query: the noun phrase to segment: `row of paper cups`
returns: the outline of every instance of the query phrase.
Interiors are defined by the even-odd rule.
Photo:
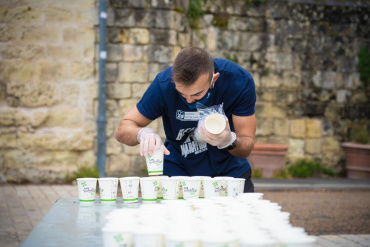
[[[138,202],[139,193],[139,189],[141,189],[142,202],[155,202],[159,199],[172,200],[180,199],[203,198],[208,198],[218,196],[226,196],[233,197],[237,196],[244,191],[245,179],[241,178],[225,177],[216,177],[196,176],[192,177],[184,176],[175,176],[171,177],[165,176],[158,176],[154,177],[146,177],[98,178],[78,178],[77,180],[80,202],[87,203],[91,203],[95,201],[96,191],[96,183],[99,182],[100,196],[101,202],[106,203],[116,202],[117,198],[118,181],[120,182],[123,201],[126,203],[131,203]]]
[[[281,207],[275,203],[261,199],[261,194],[247,193],[234,197],[213,197],[202,200],[165,200],[158,204],[142,205],[138,208],[122,208],[113,210],[107,217],[107,224],[102,228],[105,246],[131,246],[172,247],[176,246],[193,247],[217,247],[221,246],[240,247],[260,246],[275,247],[279,246],[294,247],[312,247],[317,239],[306,234],[303,228],[293,227],[289,222],[289,213],[280,211]]]

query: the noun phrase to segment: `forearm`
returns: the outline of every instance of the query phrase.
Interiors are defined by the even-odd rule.
[[[229,150],[230,154],[234,155],[233,156],[245,158],[248,157],[253,149],[254,145],[254,138],[247,136],[243,136],[241,137],[237,137],[237,144],[235,148],[231,150]]]
[[[129,146],[134,146],[138,144],[137,135],[140,130],[143,127],[138,126],[134,121],[125,119],[122,119],[116,131],[115,135],[116,141],[120,142]]]

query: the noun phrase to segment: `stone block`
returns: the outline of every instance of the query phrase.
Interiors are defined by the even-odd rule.
[[[140,46],[132,45],[128,44],[124,44],[123,47],[123,61],[127,62],[142,61],[144,60],[144,55],[146,56],[143,51],[143,48]]]
[[[263,45],[264,34],[259,34],[247,32],[241,34],[240,42],[239,46],[241,50],[253,52],[260,51]]]
[[[147,82],[148,80],[148,65],[147,63],[137,62],[131,63],[125,62],[121,62],[123,63],[119,63],[119,74],[118,78],[120,82]]]
[[[132,97],[135,98],[141,98],[142,96],[145,92],[149,86],[150,84],[145,83],[145,84],[140,83],[140,84],[135,83],[133,84],[132,85]]]
[[[320,88],[327,89],[331,90],[337,88],[335,87],[339,87],[343,86],[344,83],[342,75],[336,72],[321,71],[317,71],[315,75],[314,75],[312,79],[315,87]]]
[[[146,53],[148,58],[148,61],[151,62],[156,63],[154,62],[163,63],[170,63],[172,58],[171,47],[160,45],[148,45],[146,49]]]
[[[110,155],[115,154],[120,154],[122,151],[123,145],[120,143],[114,138],[109,138],[107,141],[106,154]]]
[[[0,40],[1,42],[5,42],[18,39],[21,35],[23,31],[21,27],[20,29],[17,25],[13,24],[7,24],[9,25],[1,26],[0,27]]]
[[[271,119],[258,119],[257,123],[258,121],[256,132],[256,136],[267,136],[273,133],[273,120]]]
[[[73,19],[74,13],[72,12],[74,12],[73,8],[69,8],[71,7],[67,5],[64,6],[50,5],[44,9],[45,19],[46,23],[57,23],[70,24],[74,22],[74,17]]]
[[[49,84],[42,83],[38,84],[34,84],[28,83],[27,84],[21,83],[13,83],[9,84],[8,83],[7,92],[9,96],[17,98],[18,100],[17,106],[32,107],[47,106],[51,106],[57,103],[58,99],[55,87]]]
[[[152,82],[155,78],[159,72],[161,72],[160,68],[160,64],[156,63],[150,63],[149,66],[149,81]]]
[[[115,174],[113,175],[120,177],[124,176],[125,172],[127,175],[127,173],[130,169],[131,164],[130,163],[130,158],[128,155],[124,154],[117,154],[115,155],[109,155],[107,165],[106,172],[111,175]]]
[[[126,99],[131,97],[131,84],[112,83],[113,84],[107,84],[106,89],[107,87],[107,98],[114,99]]]
[[[17,109],[11,108],[1,108],[0,113],[0,126],[25,126],[29,124],[30,122],[29,118],[26,114],[21,111]]]
[[[116,101],[117,100],[106,100],[106,117],[121,117],[119,107]]]
[[[40,8],[34,6],[26,5],[21,5],[17,6],[12,6],[6,9],[6,10],[2,15],[2,22],[8,23],[7,22],[22,24],[33,24],[41,22],[42,18],[42,14],[43,10]]]
[[[206,47],[208,51],[212,51],[217,49],[217,45],[218,35],[217,29],[216,29],[212,26],[208,28],[206,38]]]
[[[359,73],[350,73],[349,75],[344,78],[344,80],[345,88],[350,89],[357,89],[362,86],[361,85],[360,77]]]
[[[120,100],[119,103],[120,110],[119,108],[120,114],[120,116],[124,116],[127,112],[135,106],[136,106],[136,105],[138,101],[137,99],[127,99],[125,100]]]
[[[290,133],[291,137],[300,138],[305,138],[306,134],[306,130],[305,119],[292,119],[294,120],[290,120]]]
[[[275,88],[280,87],[283,83],[283,78],[276,74],[269,74],[266,76],[262,76],[261,79],[261,85],[262,87],[271,88]]]
[[[178,36],[178,44],[182,47],[186,47],[190,46],[191,42],[191,34],[189,33],[179,33]]]
[[[121,61],[123,58],[123,52],[122,45],[120,44],[108,44],[107,47],[107,61],[110,62],[114,62]]]
[[[49,26],[41,26],[39,27],[24,27],[24,30],[22,36],[22,40],[29,43],[41,43],[48,44],[60,43],[62,38],[61,33],[61,29]]]
[[[150,40],[150,33],[148,29],[144,28],[132,28],[129,30],[128,37],[128,43],[131,44],[143,44],[141,45],[149,44]],[[125,36],[124,33],[123,36]],[[121,39],[122,41],[122,38]]]
[[[78,166],[82,166],[93,167],[96,165],[96,156],[94,152],[95,151],[89,150],[87,151],[81,152],[77,152],[79,153],[78,162]]]
[[[287,71],[283,72],[283,81],[282,86],[288,88],[297,88],[301,87],[301,74],[297,72],[290,71]]]
[[[16,60],[12,60],[8,61],[0,62],[0,81],[7,82],[12,81],[20,83],[21,82],[28,82],[32,81],[35,75],[36,69],[37,67],[36,63],[30,61],[22,60],[14,61]]]
[[[334,137],[336,136],[327,136],[329,137],[324,137],[323,141],[322,148],[323,153],[330,152],[334,152],[341,153],[342,151],[341,147],[340,146],[340,142]]]
[[[321,139],[317,138],[311,139],[312,138],[308,138],[304,141],[306,141],[305,149],[306,153],[311,154],[321,154]]]
[[[112,11],[114,11],[113,16],[114,14],[115,25],[119,27],[135,27],[136,23],[135,18],[135,12],[130,9],[119,9],[117,8]]]
[[[322,129],[322,121],[319,119],[307,119],[305,125],[306,123],[306,137],[317,138],[317,137],[321,137]]]
[[[78,44],[82,46],[88,46],[94,43],[95,37],[94,39],[95,34],[94,30],[91,28],[92,29],[87,28],[81,29],[83,28],[67,28],[63,30],[63,41],[69,43]]]
[[[67,63],[63,61],[57,62],[51,62],[43,60],[45,61],[39,61],[38,71],[39,77],[42,82],[56,82],[63,81],[69,78],[68,77],[68,76]]]
[[[117,63],[106,63],[106,81],[109,82],[115,82],[117,80],[118,74],[118,67]]]
[[[73,131],[69,130],[65,130],[56,132],[50,132],[26,133],[18,132],[18,146],[22,148],[35,150],[39,149],[46,150],[70,150],[83,151],[92,149],[94,141],[94,136],[91,134],[86,134],[85,131]]]
[[[37,45],[16,45],[10,44],[12,45],[5,45],[0,47],[0,53],[3,58],[7,59],[11,59],[15,58],[20,59],[39,59],[44,57],[45,55],[45,51],[44,47]]]
[[[50,111],[44,126],[49,127],[53,127],[58,126],[72,128],[81,126],[83,123],[82,113],[81,110],[77,109],[63,109],[61,110],[55,109],[52,111]]]
[[[289,144],[289,138],[284,136],[269,136],[268,141],[268,143],[281,144]]]
[[[121,120],[121,118],[109,118],[107,119],[106,130],[106,136],[109,137],[113,137],[118,127]]]
[[[174,62],[178,54],[181,50],[181,47],[177,46],[172,46],[171,49],[171,63],[175,63]]]
[[[38,127],[44,123],[48,116],[48,111],[47,109],[45,110],[38,110],[33,112],[32,114],[31,121],[31,125],[34,127]]]
[[[304,156],[304,148],[305,144],[304,140],[300,139],[295,139],[291,138],[289,139],[289,143],[288,154],[291,156],[300,156],[300,157]]]
[[[79,104],[79,100],[80,92],[83,92],[84,87],[82,84],[81,86],[76,83],[71,82],[73,83],[69,84],[59,84],[57,88],[59,91],[59,97],[58,102],[68,106],[75,107]],[[90,83],[87,83],[83,85],[87,85]]]
[[[341,104],[342,104],[347,102],[347,97],[348,99],[351,95],[351,92],[347,90],[341,89],[339,90],[337,90],[336,95],[336,101]]]
[[[1,134],[0,137],[0,148],[17,148],[17,138],[16,133],[12,133],[10,134]]]
[[[123,145],[124,151],[125,154],[130,155],[140,155],[140,144],[139,144],[135,146],[133,146]]]
[[[93,77],[94,69],[93,63],[92,62],[88,63],[80,62],[72,62],[70,66],[71,76],[72,79],[81,80],[85,80]]]
[[[75,11],[75,23],[79,26],[83,25],[88,26],[100,25],[99,24],[99,15],[98,11],[99,11],[97,7],[87,7],[89,8],[83,7],[85,8],[76,8]]]
[[[82,58],[82,52],[80,47],[78,46],[72,46],[74,45],[69,46],[65,45],[60,45],[62,46],[48,46],[47,49],[47,55],[52,58],[57,59],[64,58],[62,59],[75,60],[81,60]]]
[[[279,136],[288,136],[289,134],[289,121],[286,119],[274,119],[274,135]]]

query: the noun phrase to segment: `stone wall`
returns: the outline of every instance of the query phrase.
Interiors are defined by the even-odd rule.
[[[94,47],[95,37],[94,26],[98,24],[97,11],[94,0],[87,0],[45,1],[41,0],[23,1],[12,1],[0,0],[0,161],[0,181],[16,182],[29,181],[37,182],[62,181],[68,171],[72,171],[81,165],[94,166],[96,157],[94,150],[96,131],[95,117],[93,111],[93,102],[97,94],[96,82],[94,78]]]
[[[354,121],[365,120],[367,124],[370,115],[369,89],[362,88],[357,68],[359,48],[365,45],[370,51],[370,5],[359,1],[270,1],[202,0],[201,18],[190,23],[187,16],[189,1],[169,0],[110,0],[108,8],[107,33],[107,102],[107,175],[145,175],[145,159],[138,155],[138,147],[129,147],[118,143],[114,138],[114,132],[121,118],[139,99],[157,73],[171,65],[177,53],[184,47],[197,46],[209,50],[213,56],[227,58],[239,64],[251,72],[255,80],[258,96],[256,109],[257,123],[257,141],[289,144],[287,164],[301,157],[319,157],[327,165],[335,168],[338,172],[342,169],[343,157],[340,142],[348,140],[348,128]],[[96,161],[95,139],[96,133],[98,74],[97,68],[98,32],[97,7],[93,0],[65,1],[61,2],[40,0],[24,1],[19,0],[12,4],[0,0],[0,161],[3,180],[12,181],[51,181],[63,178],[66,172],[85,164],[93,167]],[[152,122],[151,126],[164,137],[161,119]]]

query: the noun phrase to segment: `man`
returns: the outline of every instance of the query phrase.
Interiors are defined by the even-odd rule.
[[[158,74],[145,93],[140,101],[123,117],[117,130],[115,136],[118,141],[130,146],[140,144],[140,155],[145,156],[158,148],[163,144],[160,136],[152,129],[145,127],[152,121],[162,116],[166,138],[165,143],[164,174],[171,176],[228,176],[246,178],[244,192],[253,192],[254,188],[251,178],[251,166],[246,158],[253,149],[256,128],[255,109],[256,94],[253,78],[246,70],[236,64],[224,59],[213,59],[208,52],[200,48],[190,47],[180,51],[176,58],[173,66]],[[223,104],[223,110],[226,116],[226,128],[218,135],[211,134],[201,126],[200,131],[201,137],[206,142],[198,142],[194,135],[194,131],[198,125],[199,115],[197,108],[197,102],[208,107]]]

